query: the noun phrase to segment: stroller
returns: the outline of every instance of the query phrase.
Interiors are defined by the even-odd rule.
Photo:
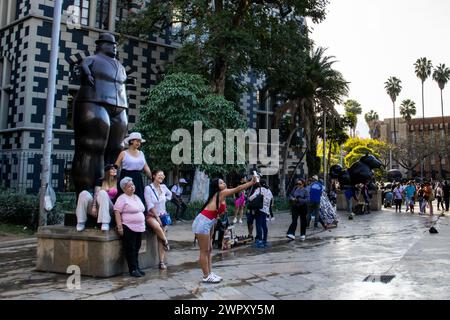
[[[393,192],[391,191],[387,191],[385,195],[384,204],[384,206],[385,208],[392,207],[393,203]]]

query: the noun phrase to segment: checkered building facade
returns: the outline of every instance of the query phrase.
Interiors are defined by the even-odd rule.
[[[0,10],[7,10],[11,15],[6,22],[0,20],[0,62],[10,65],[10,74],[6,77],[10,85],[2,92],[5,103],[0,104],[0,113],[2,121],[0,129],[0,186],[22,192],[35,192],[39,190],[45,117],[54,1],[46,0],[0,0],[8,2]],[[94,54],[95,42],[101,32],[107,30],[114,33],[115,22],[124,18],[129,10],[138,10],[145,5],[146,0],[131,0],[131,8],[126,9],[119,7],[123,0],[64,0],[60,40],[53,129],[52,184],[59,191],[64,191],[74,149],[74,138],[70,120],[72,107],[72,98],[78,89],[77,66],[78,62],[85,57]],[[133,37],[122,38],[118,48],[120,61],[135,80],[133,85],[127,86],[129,104],[128,117],[130,130],[138,119],[140,106],[144,104],[147,89],[151,88],[156,82],[159,66],[168,60],[177,47],[171,40],[169,31],[162,37],[152,37],[151,41],[143,41]],[[250,127],[256,128],[260,105],[257,100],[258,90],[262,87],[263,81],[249,74],[245,79],[254,87],[242,96],[241,105]],[[81,25],[74,26],[71,18],[73,6],[80,8]],[[102,12],[108,12],[109,19],[102,18]],[[302,174],[302,167],[298,173]]]

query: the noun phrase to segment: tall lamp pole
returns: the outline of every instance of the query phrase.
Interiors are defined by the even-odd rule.
[[[324,132],[323,133],[323,159],[324,185],[324,189],[326,192],[327,182],[327,168],[326,149],[326,140],[327,136],[326,135],[326,110],[322,105],[323,111],[323,119],[324,123],[323,128]]]
[[[326,152],[326,111],[322,103],[321,102],[319,98],[318,100],[321,108],[323,112],[323,164],[324,184],[324,190],[326,190],[327,182],[327,175],[326,171],[327,167]],[[319,88],[316,88],[315,93],[317,94],[321,93],[323,89],[321,87],[317,87]]]
[[[40,197],[39,226],[44,226],[47,222],[47,213],[45,209],[45,195],[47,187],[50,181],[50,175],[52,144],[52,133],[54,113],[55,94],[56,84],[57,67],[59,47],[60,30],[62,6],[62,0],[55,0],[53,18],[51,49],[49,70],[48,85],[46,108],[45,127],[43,149],[43,167],[41,180]]]

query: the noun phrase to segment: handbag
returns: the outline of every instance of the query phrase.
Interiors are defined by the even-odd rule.
[[[172,223],[172,222],[171,218],[169,214],[163,214],[165,215],[161,215],[160,218],[163,225],[164,226],[171,225]]]
[[[165,213],[162,215],[160,215],[160,219],[163,226],[171,225],[172,224],[172,220],[171,219],[170,214]],[[156,192],[153,188],[154,187],[150,186],[157,200],[159,201],[159,198]]]
[[[253,210],[258,210],[263,208],[264,202],[264,197],[262,193],[261,192],[261,187],[259,188],[260,192],[254,199],[249,201],[248,205],[248,209]]]

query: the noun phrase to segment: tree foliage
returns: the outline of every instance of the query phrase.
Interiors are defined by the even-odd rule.
[[[288,52],[287,48],[293,45],[298,46],[307,33],[303,28],[303,17],[310,17],[316,22],[323,21],[328,0],[260,0],[232,1],[216,0],[211,1],[197,0],[152,0],[145,10],[132,15],[118,27],[121,32],[147,37],[151,34],[163,34],[170,30],[175,38],[181,40],[182,46],[176,51],[172,67],[172,73],[181,71],[200,74],[206,78],[212,86],[215,93],[225,94],[227,84],[231,86],[239,84],[240,77],[250,70],[259,73],[267,74],[272,62],[271,58],[283,56],[283,51]],[[290,72],[284,76],[289,78]],[[291,37],[287,42],[285,37]]]
[[[152,166],[167,170],[175,169],[171,157],[172,148],[180,142],[171,140],[172,132],[176,129],[186,129],[192,138],[190,159],[193,163],[194,143],[199,143],[193,141],[194,133],[194,121],[202,121],[203,131],[214,128],[222,132],[224,139],[223,151],[225,149],[225,129],[241,129],[246,130],[246,123],[241,114],[236,111],[234,104],[226,100],[222,96],[211,93],[210,88],[207,83],[201,76],[181,73],[175,73],[165,77],[163,81],[149,91],[147,104],[141,107],[139,120],[135,128],[143,134],[149,142],[142,145],[143,150],[149,159]],[[229,165],[207,164],[203,163],[199,168],[212,176],[222,175],[235,170],[243,170],[243,165]],[[203,142],[204,147],[210,142]]]

